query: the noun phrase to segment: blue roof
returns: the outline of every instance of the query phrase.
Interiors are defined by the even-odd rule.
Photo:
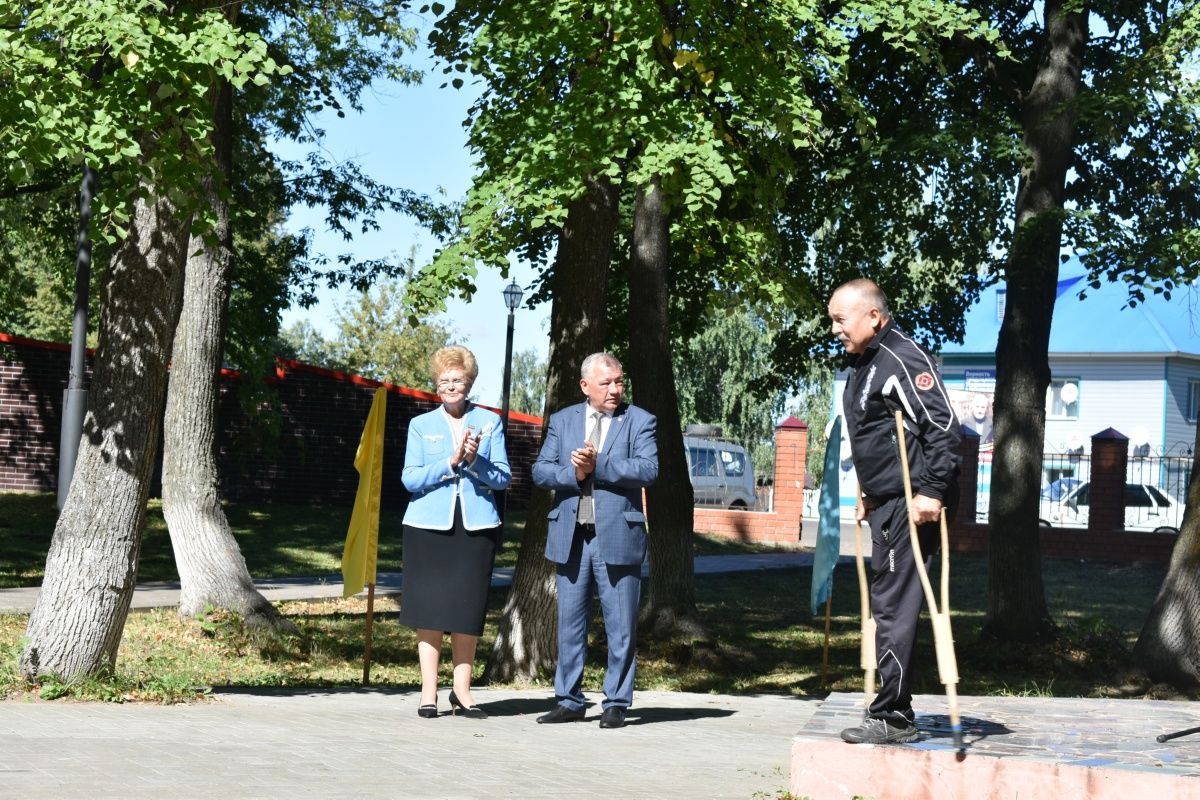
[[[1098,290],[1089,288],[1079,262],[1073,260],[1062,267],[1067,276],[1059,280],[1049,345],[1049,353],[1173,353],[1200,354],[1200,303],[1190,287],[1177,287],[1169,301],[1161,295],[1147,294],[1146,302],[1127,307],[1128,291],[1124,283],[1103,282]],[[963,344],[945,342],[941,350],[942,356],[961,356],[971,354],[994,354],[1003,312],[998,295],[1006,291],[1006,284],[1001,282],[984,291],[977,303],[967,311]],[[1086,298],[1081,301],[1078,296],[1081,290],[1086,290]]]

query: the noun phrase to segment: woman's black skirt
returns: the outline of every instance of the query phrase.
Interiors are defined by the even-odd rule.
[[[454,524],[450,530],[434,530],[404,525],[403,530],[403,560],[400,622],[411,627],[480,636],[483,631],[488,593],[501,527],[470,531],[464,529],[460,504],[456,502]]]

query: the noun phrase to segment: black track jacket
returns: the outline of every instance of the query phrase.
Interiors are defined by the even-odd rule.
[[[877,501],[904,495],[902,467],[898,451],[895,410],[902,410],[913,493],[939,499],[948,507],[957,505],[960,427],[934,359],[890,320],[853,363],[842,402],[854,465],[864,495]]]

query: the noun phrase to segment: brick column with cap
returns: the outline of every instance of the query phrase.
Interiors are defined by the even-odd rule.
[[[1091,436],[1091,468],[1088,503],[1090,507],[1088,521],[1088,531],[1117,531],[1125,529],[1125,490],[1128,454],[1128,438],[1112,427]]]
[[[784,526],[793,525],[798,537],[803,509],[804,495],[805,466],[807,453],[808,424],[792,415],[775,428],[775,463],[773,511],[785,520]]]

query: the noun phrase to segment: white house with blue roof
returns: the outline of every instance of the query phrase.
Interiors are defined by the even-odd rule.
[[[1045,463],[1043,478],[1046,485],[1063,476],[1086,480],[1090,437],[1111,427],[1130,439],[1130,480],[1158,485],[1182,500],[1190,467],[1193,447],[1200,404],[1200,298],[1192,288],[1178,288],[1167,301],[1162,295],[1148,295],[1145,302],[1129,307],[1126,285],[1106,282],[1098,289],[1088,288],[1082,267],[1074,260],[1063,267],[1068,274],[1059,281],[1049,345],[1049,361],[1052,377],[1046,400]],[[981,438],[980,504],[986,501],[991,444],[992,399],[995,380],[995,349],[1003,317],[1007,291],[1002,282],[987,289],[967,314],[963,343],[946,343],[940,353],[943,377],[965,427],[975,428]],[[1165,457],[1154,464],[1154,474],[1141,476],[1133,472],[1140,457]],[[843,473],[843,501],[854,496],[855,478],[852,470]],[[837,375],[834,393],[834,413],[840,413],[845,373]],[[848,467],[848,445],[843,441],[843,467]],[[1086,288],[1085,299],[1077,297]]]
[[[1049,361],[1052,377],[1046,400],[1047,416],[1045,438],[1047,452],[1066,452],[1086,445],[1092,435],[1112,427],[1128,437],[1135,452],[1163,454],[1189,452],[1194,445],[1197,416],[1200,405],[1200,310],[1197,297],[1191,289],[1177,290],[1169,301],[1161,295],[1149,295],[1145,301],[1130,308],[1125,284],[1103,283],[1099,289],[1089,288],[1082,273],[1060,279],[1049,343]],[[971,396],[979,393],[990,399],[995,373],[995,349],[1003,316],[1006,290],[1003,283],[986,290],[967,315],[963,343],[946,343],[941,352],[943,379],[960,401],[960,419],[971,427],[982,403]],[[984,420],[990,434],[990,403]],[[1085,300],[1077,297],[1086,288]]]

